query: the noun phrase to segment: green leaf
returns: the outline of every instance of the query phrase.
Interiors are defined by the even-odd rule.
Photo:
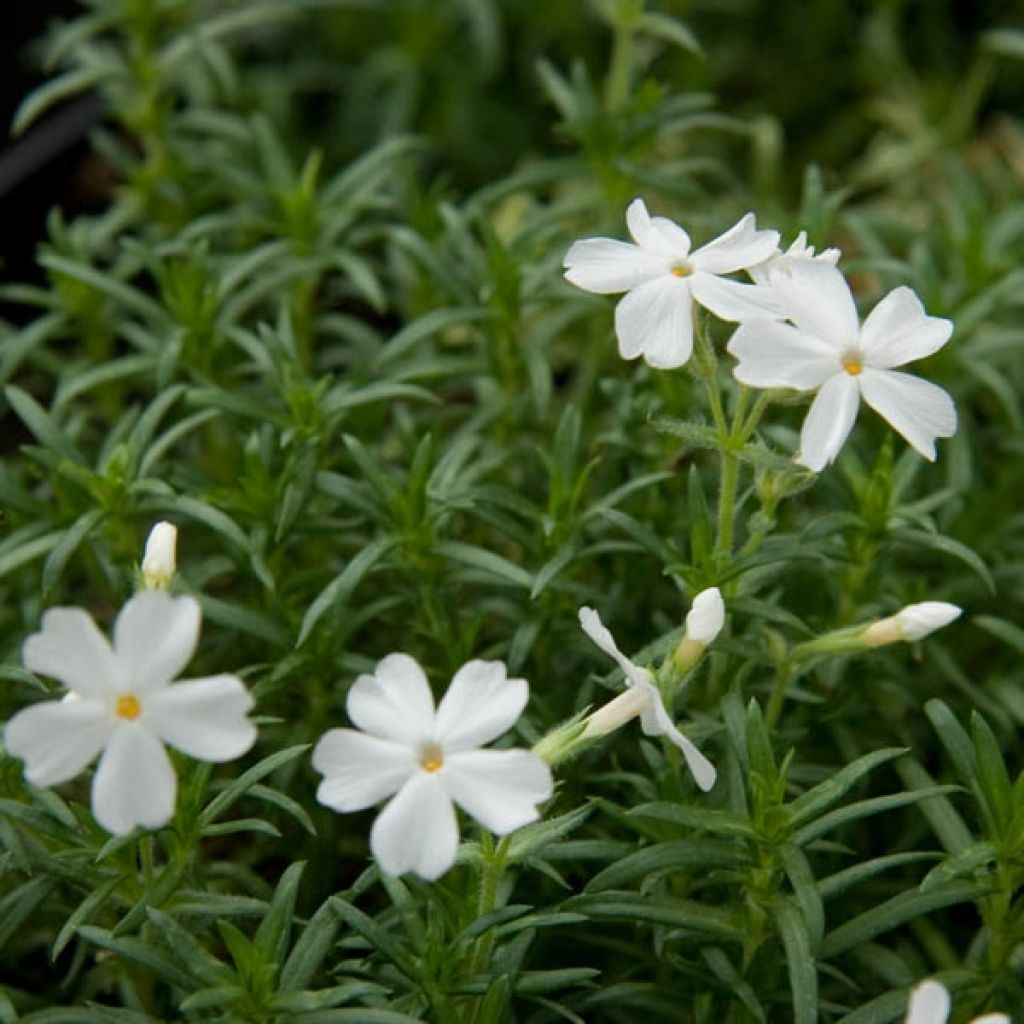
[[[860,779],[880,765],[906,753],[908,748],[885,748],[865,755],[848,765],[831,777],[800,796],[789,804],[793,826],[798,826],[812,819],[844,796]]]
[[[742,942],[743,934],[734,915],[727,910],[687,900],[664,898],[653,900],[642,894],[630,892],[605,892],[569,898],[562,906],[566,911],[583,914],[594,921],[613,920],[666,926],[681,929],[694,935],[710,935],[720,940]]]
[[[737,868],[750,865],[750,855],[746,849],[732,841],[695,838],[656,844],[642,849],[610,865],[591,879],[586,888],[595,892],[616,887],[635,878],[666,871],[725,868]]]
[[[281,991],[303,989],[307,987],[333,946],[342,923],[329,898],[316,911],[303,929],[281,969],[279,987]]]
[[[290,865],[282,874],[267,913],[261,922],[254,937],[254,945],[265,960],[272,962],[282,962],[288,945],[289,936],[299,885],[305,865],[305,861],[299,861]]]
[[[399,545],[398,538],[387,534],[378,538],[360,550],[338,576],[322,590],[309,606],[304,614],[295,645],[297,649],[304,644],[323,615],[351,593],[367,574],[393,550]]]
[[[528,590],[532,588],[533,578],[530,573],[501,556],[478,546],[458,541],[445,541],[437,545],[436,550],[438,554],[452,561],[479,571],[488,583],[501,583]]]
[[[780,897],[772,907],[773,916],[785,950],[793,999],[793,1024],[815,1024],[818,1020],[818,990],[816,965],[804,917],[792,901]]]
[[[923,891],[918,889],[908,890],[862,913],[834,930],[823,940],[820,951],[821,959],[830,959],[912,920],[948,906],[976,901],[988,893],[990,887],[974,882],[954,881]]]
[[[247,793],[250,788],[284,765],[288,764],[306,752],[311,744],[299,744],[275,752],[262,760],[232,781],[215,797],[209,803],[200,816],[199,821],[200,826],[209,826],[236,801]]]

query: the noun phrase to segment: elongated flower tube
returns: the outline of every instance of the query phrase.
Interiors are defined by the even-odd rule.
[[[112,647],[86,612],[76,608],[52,608],[43,615],[41,632],[28,637],[23,648],[23,661],[28,670],[57,678],[69,688],[66,699],[39,703],[17,712],[6,725],[3,742],[10,755],[25,759],[25,777],[36,786],[53,786],[75,777],[100,754],[100,761],[92,783],[92,809],[97,822],[113,834],[126,834],[137,826],[155,828],[167,823],[174,812],[177,778],[164,746],[165,742],[197,760],[220,762],[236,759],[250,749],[256,738],[256,728],[246,717],[254,702],[240,679],[226,674],[173,682],[192,657],[198,641],[201,615],[198,602],[190,596],[173,598],[159,590],[144,590],[129,600],[116,618]]]
[[[681,226],[664,217],[651,217],[642,199],[635,199],[626,210],[627,225],[635,244],[607,238],[589,238],[573,243],[564,259],[565,279],[586,291],[602,294],[626,292],[615,309],[615,327],[621,356],[625,359],[643,358],[651,367],[665,369],[681,367],[689,360],[693,350],[693,303],[703,306],[723,320],[735,322],[745,318],[773,315],[776,310],[772,290],[728,279],[725,275],[754,266],[768,259],[778,248],[779,232],[756,229],[754,213],[748,213],[727,232],[692,252],[690,236]]]
[[[584,631],[597,646],[618,663],[626,678],[627,690],[588,717],[585,736],[596,738],[608,734],[639,715],[643,732],[650,736],[664,736],[679,748],[696,783],[704,791],[711,790],[716,780],[716,770],[695,744],[679,731],[668,712],[650,672],[634,663],[621,652],[609,630],[605,627],[598,613],[593,608],[581,607],[579,611],[580,624]]]
[[[341,813],[362,810],[390,797],[371,829],[370,848],[383,871],[396,876],[410,871],[430,881],[438,878],[455,863],[459,835],[454,803],[495,834],[504,835],[539,818],[538,805],[550,798],[554,785],[549,767],[532,752],[521,749],[489,750],[479,748],[512,728],[529,700],[526,680],[508,678],[503,662],[472,660],[459,669],[436,710],[427,678],[418,663],[407,654],[394,653],[379,661],[373,674],[360,676],[347,694],[347,712],[358,729],[336,728],[325,733],[313,750],[313,767],[324,776],[316,795],[321,803]]]
[[[934,979],[929,979],[920,983],[912,990],[905,1024],[946,1024],[951,1008],[951,1001],[948,991],[942,983]],[[1011,1017],[1002,1013],[992,1013],[975,1018],[970,1024],[1012,1024]]]

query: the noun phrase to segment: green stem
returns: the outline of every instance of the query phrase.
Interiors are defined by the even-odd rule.
[[[611,63],[605,87],[605,109],[610,113],[616,113],[624,108],[629,98],[631,81],[633,72],[633,51],[635,20],[631,12],[622,11],[615,29]]]
[[[485,832],[484,849],[486,863],[480,883],[478,895],[475,919],[479,919],[497,908],[498,891],[504,872],[507,854],[510,842],[509,837],[503,837],[493,850],[489,834]],[[485,972],[492,952],[494,941],[494,930],[490,929],[477,938],[469,959],[469,973],[471,977]],[[473,1001],[471,1011],[467,1019],[471,1022],[476,1022],[483,1003],[482,997]]]
[[[741,387],[737,399],[731,428],[726,436],[722,438],[721,461],[722,466],[719,495],[716,552],[727,559],[732,553],[734,518],[740,466],[738,449],[743,443],[744,418],[750,395],[749,388]]]

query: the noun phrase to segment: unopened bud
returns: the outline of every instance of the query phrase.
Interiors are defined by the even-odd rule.
[[[673,654],[672,659],[675,668],[680,671],[685,671],[695,665],[708,645],[717,637],[724,625],[725,609],[723,600],[717,586],[703,591],[696,596],[685,621],[686,633]]]
[[[146,542],[141,568],[142,585],[146,589],[156,589],[167,590],[176,572],[176,550],[177,528],[169,522],[159,522],[151,530]]]
[[[962,609],[950,603],[935,601],[929,601],[906,606],[894,615],[877,621],[866,628],[859,638],[869,646],[880,646],[903,641],[916,641],[951,623],[962,614]]]

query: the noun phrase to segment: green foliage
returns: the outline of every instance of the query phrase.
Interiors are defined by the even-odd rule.
[[[14,127],[22,132],[61,100],[95,87],[108,111],[92,147],[118,181],[100,212],[51,215],[34,283],[7,282],[0,345],[4,458],[0,464],[0,712],[4,718],[51,688],[21,667],[20,645],[50,605],[80,605],[106,625],[129,594],[146,531],[160,517],[180,527],[179,588],[201,600],[205,635],[191,673],[238,672],[256,696],[260,741],[240,764],[180,763],[177,814],[165,829],[111,839],[89,814],[87,776],[49,792],[29,785],[17,760],[0,754],[0,1019],[34,1024],[189,1021],[385,1024],[667,1020],[695,1024],[871,1024],[902,1021],[911,984],[938,975],[954,993],[958,1017],[1024,1008],[1024,776],[1020,759],[1024,589],[1022,292],[1024,224],[1021,33],[985,4],[784,4],[676,5],[624,0],[598,2],[91,0],[46,42],[51,80],[24,101]],[[756,403],[718,360],[723,326],[703,323],[691,375],[624,363],[615,353],[610,305],[561,281],[561,257],[576,237],[621,234],[623,204],[639,193],[705,241],[755,207],[762,224],[838,246],[864,305],[901,283],[957,325],[953,343],[927,362],[927,373],[956,396],[960,429],[931,466],[865,416],[835,467],[815,478],[790,459],[803,402],[784,391]],[[356,675],[393,650],[414,654],[439,690],[469,657],[501,658],[532,687],[515,743],[527,746],[622,686],[619,673],[599,678],[576,608],[596,606],[625,650],[650,665],[674,651],[691,597],[710,585],[726,594],[728,630],[681,683],[692,733],[720,771],[711,794],[694,789],[674,747],[628,726],[562,764],[546,818],[500,841],[471,830],[454,869],[436,884],[384,876],[368,860],[369,815],[338,817],[317,804],[307,750],[328,727],[345,724],[344,697]],[[966,607],[965,620],[922,643],[865,652],[844,644],[854,626],[938,596]]]

